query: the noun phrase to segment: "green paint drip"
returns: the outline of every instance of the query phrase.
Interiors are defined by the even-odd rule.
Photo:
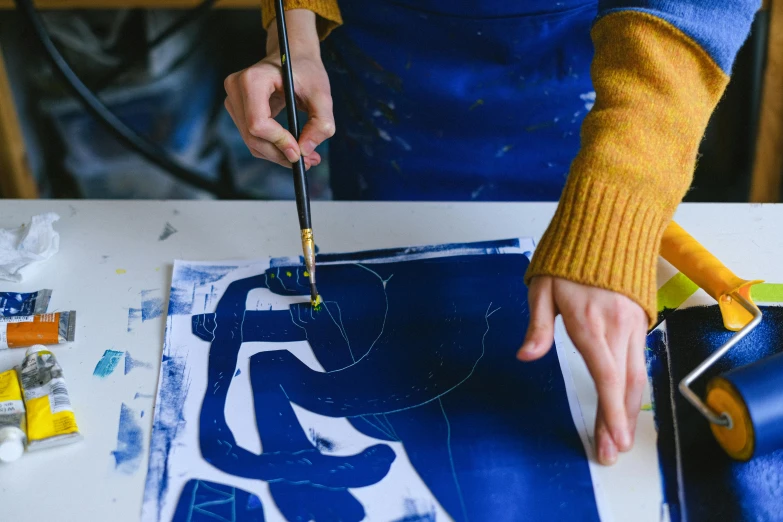
[[[783,303],[783,284],[762,283],[755,285],[751,288],[751,297],[755,302],[776,303]]]
[[[677,309],[700,288],[682,273],[678,273],[660,287],[657,293],[657,308],[659,313],[666,309]]]

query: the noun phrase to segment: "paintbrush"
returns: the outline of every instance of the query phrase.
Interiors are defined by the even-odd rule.
[[[311,302],[314,307],[318,306],[320,299],[316,286],[315,250],[311,220],[309,190],[304,159],[300,156],[292,166],[296,202],[301,234],[301,240],[305,263],[310,283]],[[298,122],[291,60],[284,11],[283,0],[275,0],[275,7],[284,87],[289,130],[298,143],[300,136],[300,132]]]

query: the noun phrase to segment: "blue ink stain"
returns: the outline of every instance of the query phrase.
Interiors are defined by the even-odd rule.
[[[125,357],[124,374],[126,375],[132,370],[136,368],[144,368],[151,369],[153,364],[136,360],[132,358],[129,352],[126,352]]]
[[[180,495],[175,512],[171,520],[173,522],[206,522],[215,520],[225,522],[264,522],[265,518],[262,504],[257,496],[240,489],[222,484],[201,480],[191,479],[185,485]]]
[[[190,314],[194,303],[196,287],[215,282],[221,279],[227,274],[238,267],[236,266],[204,266],[185,264],[180,264],[175,267],[172,279],[173,283],[170,291],[169,306],[169,315],[185,315]]]
[[[168,489],[168,458],[178,431],[185,425],[185,421],[182,406],[189,389],[189,382],[185,375],[185,361],[183,357],[169,355],[168,336],[164,336],[164,347],[161,364],[158,402],[156,407],[150,444],[149,470],[145,484],[145,498],[157,498],[158,518],[164,497]]]
[[[376,484],[386,476],[396,456],[389,444],[378,443],[353,456],[328,455],[299,425],[291,403],[323,416],[348,419],[358,431],[385,441],[401,441],[415,470],[453,520],[558,519],[567,513],[581,520],[599,520],[587,458],[573,421],[557,356],[554,350],[534,364],[517,364],[514,358],[528,321],[527,291],[522,278],[529,263],[527,256],[501,251],[520,243],[507,241],[390,250],[365,253],[320,255],[319,260],[333,262],[319,267],[319,289],[327,299],[319,311],[310,307],[303,266],[278,264],[262,274],[230,283],[213,313],[192,316],[192,333],[210,343],[207,390],[199,419],[200,450],[205,460],[226,474],[267,481],[278,509],[287,520],[361,520],[366,512],[349,490]],[[325,372],[313,372],[282,345],[279,350],[256,353],[250,358],[249,369],[256,423],[264,451],[260,456],[238,447],[224,418],[226,398],[242,342],[278,342],[307,341]],[[279,295],[303,297],[287,310],[245,310],[248,291],[264,287]],[[515,484],[524,484],[539,502],[521,505],[514,496]],[[289,270],[293,277],[278,277]]]
[[[143,418],[144,417],[144,413],[146,413],[142,410],[140,414],[140,418]]]
[[[127,331],[132,332],[137,322],[141,321],[142,317],[142,310],[135,308],[129,308],[128,316]]]
[[[170,223],[166,222],[163,230],[158,239],[160,241],[164,241],[170,237],[172,235],[178,232],[176,228],[173,227]]]
[[[122,403],[121,408],[119,425],[117,439],[117,449],[111,452],[115,460],[115,468],[124,473],[131,474],[137,470],[141,462],[142,444],[143,435],[141,427],[134,421],[135,416],[133,410],[124,403]]]
[[[241,374],[241,370],[238,368],[237,367],[235,374],[234,372],[234,377],[235,377]]]
[[[332,441],[323,437],[316,433],[314,429],[310,429],[310,438],[313,443],[320,452],[329,452],[335,450],[335,443]]]
[[[648,335],[647,368],[652,381],[655,418],[658,431],[658,450],[665,500],[668,505],[672,522],[684,520],[695,522],[718,520],[780,520],[783,495],[783,449],[754,457],[750,462],[738,462],[731,460],[713,438],[708,422],[691,406],[677,389],[672,390],[670,383],[679,381],[735,333],[724,330],[718,306],[688,308],[669,312],[665,318],[665,333],[658,329]],[[764,317],[760,325],[716,363],[708,372],[693,384],[694,392],[703,398],[708,380],[714,376],[783,351],[783,307],[761,307]],[[678,474],[678,456],[677,441],[679,445],[680,470]],[[680,498],[685,498],[686,505],[680,505]]]
[[[109,375],[114,371],[123,355],[124,352],[112,350],[105,350],[104,354],[97,364],[93,372],[93,375],[103,378]]]
[[[434,507],[430,507],[430,510],[424,513],[420,512],[414,499],[405,499],[404,504],[405,516],[393,522],[436,522],[436,512]]]
[[[145,290],[141,292],[142,301],[141,312],[142,322],[148,321],[159,317],[162,315],[163,303],[163,299],[159,296],[159,292],[156,290]]]
[[[151,394],[145,394],[137,392],[134,396],[134,399],[143,398],[148,398],[150,399],[155,397]]]

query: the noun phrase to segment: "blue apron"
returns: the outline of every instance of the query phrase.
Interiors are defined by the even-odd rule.
[[[332,85],[337,134],[330,142],[330,177],[335,200],[506,200],[549,201],[558,199],[579,144],[579,128],[595,97],[589,73],[593,50],[588,31],[597,11],[597,1],[491,0],[339,0],[344,22],[324,43],[323,54]]]

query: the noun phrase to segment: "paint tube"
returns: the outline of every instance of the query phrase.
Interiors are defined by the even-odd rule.
[[[0,374],[0,462],[13,462],[22,456],[26,442],[26,425],[25,410],[18,375],[14,368]]]
[[[27,414],[28,451],[77,442],[83,438],[78,428],[61,368],[52,352],[42,345],[35,345],[27,350],[25,358],[20,367],[19,371]]]
[[[75,329],[76,311],[70,311],[28,316],[0,317],[0,349],[27,347],[37,344],[54,345],[73,341],[75,336]]]
[[[0,292],[0,317],[23,316],[37,315],[46,313],[48,308],[52,290],[46,289],[30,293],[8,292]]]

